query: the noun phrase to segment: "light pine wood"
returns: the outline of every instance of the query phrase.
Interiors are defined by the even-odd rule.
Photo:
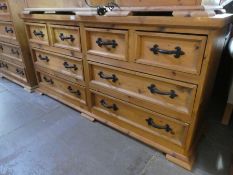
[[[14,82],[19,84],[24,87],[30,91],[36,87],[36,78],[32,60],[30,54],[29,47],[23,21],[20,19],[19,14],[25,7],[25,3],[24,0],[0,0],[1,7],[5,5],[7,6],[0,9],[0,38],[1,52],[0,57],[6,62],[11,63],[8,69],[3,71],[2,75],[7,78]],[[18,71],[14,70],[17,69]]]
[[[188,125],[184,123],[176,121],[177,120],[170,120],[164,116],[159,114],[155,114],[143,111],[143,110],[136,106],[130,105],[126,103],[122,103],[112,98],[108,98],[100,95],[94,95],[94,100],[93,111],[97,110],[101,112],[105,113],[111,117],[113,117],[118,118],[118,119],[135,126],[145,131],[155,135],[155,136],[165,138],[165,139],[181,146],[184,144],[185,139],[187,130],[188,130]],[[156,125],[161,126],[169,125],[170,126],[172,131],[168,132],[167,132],[163,129],[156,129],[155,127],[149,126],[146,120],[148,120],[146,119],[150,118],[154,121]],[[115,112],[113,109],[109,109],[102,105],[101,102],[103,99],[107,106],[111,106],[114,105],[118,108]]]
[[[55,47],[61,48],[68,49],[76,51],[81,52],[80,34],[79,28],[77,27],[63,26],[53,25],[49,25],[49,29],[51,38],[51,45]],[[61,34],[64,37],[72,37],[72,39],[62,40]]]
[[[67,98],[75,102],[75,105],[77,105],[82,108],[86,108],[86,95],[85,88],[81,86],[71,83],[65,81],[47,73],[45,73],[41,71],[42,72],[37,72],[37,76],[39,83],[40,87],[43,87],[54,91],[64,96],[64,98]],[[78,92],[79,90],[79,94]],[[72,88],[69,88],[70,87]]]
[[[2,67],[2,73],[5,74],[3,73],[10,75],[11,77],[15,77],[16,79],[21,81],[21,82],[25,83],[27,82],[26,75],[24,67],[21,67],[17,65],[10,63],[6,61],[2,61],[0,62],[6,66]]]
[[[28,23],[24,24],[26,25],[26,29],[28,36],[30,42],[33,42],[41,44],[49,45],[48,33],[47,26],[44,24]],[[42,35],[37,35],[34,33],[39,33]]]
[[[227,104],[225,108],[225,110],[222,120],[222,124],[227,125],[228,125],[231,119],[232,114],[233,110],[233,105],[231,104]]]
[[[161,78],[133,72],[102,65],[98,64],[98,65],[91,63],[90,66],[90,78],[91,76],[90,88],[95,89],[116,97],[124,99],[124,100],[149,109],[157,111],[161,111],[161,113],[177,118],[181,119],[185,121],[190,121],[197,87],[194,85],[179,82]],[[162,92],[166,92],[170,93],[173,89],[176,97],[172,98],[168,95],[164,95],[153,93],[147,88],[153,85],[155,85],[158,90]],[[99,74],[101,71],[104,76],[112,77],[113,75],[117,78],[116,82],[102,78]]]
[[[85,28],[86,33],[87,53],[87,54],[91,54],[110,58],[125,61],[127,61],[128,55],[127,53],[128,49],[128,32],[123,30],[117,30],[103,29]],[[112,45],[103,46],[99,46],[97,43],[98,39],[101,39],[102,42],[111,42],[114,40],[117,45],[113,48]]]
[[[121,17],[83,17],[72,15],[59,15],[23,14],[21,16],[27,24],[43,25],[48,33],[47,45],[39,42],[30,41],[39,84],[38,91],[48,95],[78,110],[95,119],[119,130],[124,133],[156,148],[166,153],[167,159],[189,170],[191,169],[194,162],[195,153],[205,108],[209,99],[217,70],[229,25],[232,20],[232,16],[225,14],[212,17],[141,17],[137,16]],[[54,42],[54,33],[59,36],[61,32],[68,33],[75,31],[81,42],[73,48],[60,42]],[[69,84],[85,89],[85,105],[80,105],[80,101],[73,100],[66,90]],[[59,67],[65,60],[78,64],[83,67],[82,80],[74,79],[77,75]],[[157,43],[162,49],[170,51],[179,46],[185,54],[175,59],[174,54],[168,55],[162,51],[157,55],[150,53],[150,48]],[[52,61],[47,63],[38,61],[39,53],[51,56]],[[162,92],[153,95],[147,87],[153,84]],[[44,75],[49,79],[54,79],[55,85],[50,84],[42,79]],[[178,96],[170,98],[171,90],[175,91]],[[116,48],[112,48],[112,39],[117,42]],[[99,46],[97,41],[100,36],[103,42]],[[56,30],[51,30],[50,26],[56,26]],[[175,131],[172,135],[170,127]],[[29,39],[31,32],[27,32]],[[113,74],[116,79],[112,81]]]
[[[66,75],[68,79],[72,77],[72,80],[75,82],[80,81],[84,81],[82,59],[65,56],[58,54],[52,53],[44,50],[34,49],[32,51],[33,54],[32,55],[34,59],[35,65],[42,66],[40,67],[45,67],[46,69],[50,69],[54,71],[61,72],[65,75]],[[67,66],[71,66],[75,68],[67,68],[65,67],[65,63],[67,63]]]
[[[135,47],[134,54],[132,62],[147,65],[160,67],[189,73],[198,74],[200,73],[206,41],[206,36],[197,36],[174,34],[169,34],[150,32],[135,32]],[[151,50],[156,45],[160,49],[167,51],[174,51],[177,46],[182,50],[183,54],[177,58],[176,58],[174,54],[169,55],[161,53],[154,54]]]

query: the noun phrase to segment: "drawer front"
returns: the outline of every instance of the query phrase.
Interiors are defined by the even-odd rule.
[[[2,54],[8,57],[12,57],[10,58],[18,60],[22,61],[22,55],[20,47],[16,46],[10,44],[0,43],[0,49]]]
[[[8,14],[10,11],[9,12],[9,7],[7,1],[5,0],[0,0],[0,15],[4,14]]]
[[[39,85],[43,87],[44,86],[49,88],[53,90],[52,91],[63,95],[66,97],[71,98],[71,99],[76,101],[81,104],[86,104],[86,97],[85,88],[81,86],[72,83],[66,82],[66,81],[47,74],[48,73],[37,72],[38,82],[39,80]]]
[[[135,32],[135,41],[134,58],[133,62],[137,63],[151,66],[155,66],[172,70],[195,74],[199,74],[200,72],[203,59],[206,41],[207,38],[204,36],[197,36],[176,34],[172,34],[145,32]]]
[[[30,23],[26,23],[26,29],[29,41],[32,42],[40,44],[49,45],[48,33],[46,24]]]
[[[109,95],[115,94],[119,99],[118,95],[125,100],[134,104],[145,107],[160,113],[177,117],[185,120],[190,119],[192,112],[196,91],[197,86],[188,84],[157,77],[140,74],[135,72],[127,71],[120,69],[115,69],[112,67],[100,65],[90,65],[91,75],[91,79],[90,88],[96,88],[99,90],[104,89],[104,93],[109,93]]]
[[[183,123],[167,117],[160,114],[154,113],[139,107],[117,99],[111,97],[98,94],[93,94],[93,98],[94,100],[92,110],[95,115],[95,111],[99,111],[108,115],[112,118],[116,118],[120,120],[124,123],[125,122],[143,130],[144,131],[154,135],[156,137],[162,138],[172,142],[180,146],[184,144],[186,137],[188,129],[188,124]]]
[[[85,28],[86,34],[86,36],[87,54],[92,54],[94,55],[106,57],[119,60],[127,61],[128,53],[127,54],[128,48],[128,32],[123,30],[119,30],[101,29]]]
[[[16,39],[14,27],[13,27],[12,23],[8,22],[1,22],[0,25],[0,41],[2,37],[3,38]]]
[[[37,64],[43,67],[45,67],[51,69],[55,71],[60,72],[67,75],[67,76],[71,76],[77,79],[82,81],[84,80],[83,75],[83,71],[82,60],[77,58],[70,57],[62,55],[58,55],[54,53],[38,50],[33,49],[33,53],[35,58],[35,64]]]
[[[79,27],[64,26],[54,25],[49,25],[49,28],[51,33],[52,45],[55,47],[57,47],[72,50],[76,51],[81,52],[81,46],[80,35],[80,31]]]
[[[24,81],[25,82],[27,82],[25,70],[24,68],[13,64],[7,63],[9,62],[0,61],[1,69],[9,74],[14,77],[18,77],[17,78]]]

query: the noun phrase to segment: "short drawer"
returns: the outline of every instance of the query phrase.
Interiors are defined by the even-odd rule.
[[[4,41],[3,39],[7,38],[8,39],[14,39],[14,40],[16,39],[15,30],[12,23],[10,22],[0,22],[0,40]]]
[[[47,28],[46,24],[34,23],[25,23],[26,27],[26,29],[29,41],[35,43],[47,45],[49,45],[49,41]]]
[[[86,36],[87,54],[101,56],[119,60],[127,61],[128,57],[128,31],[122,30],[118,30],[89,28],[85,28],[86,34]]]
[[[56,95],[65,100],[65,101],[69,101],[74,102],[74,105],[78,105],[80,107],[86,108],[86,95],[85,88],[76,84],[74,84],[64,80],[51,75],[37,70],[37,76],[40,88],[47,88],[51,93]]]
[[[3,61],[0,61],[0,64],[1,70],[11,75],[12,76],[17,78],[25,82],[27,82],[27,80],[25,70],[23,67],[13,64]]]
[[[8,57],[12,57],[10,58],[18,60],[22,61],[22,55],[20,47],[18,46],[13,45],[4,43],[0,43],[0,50],[3,56],[4,55]]]
[[[84,80],[83,74],[83,70],[82,59],[65,56],[63,55],[50,52],[44,51],[37,49],[33,49],[33,55],[35,64],[59,72],[68,76],[74,77],[74,78],[79,80],[82,81]]]
[[[177,71],[194,74],[199,74],[200,72],[204,54],[207,37],[205,36],[186,35],[180,34],[157,33],[155,32],[142,32],[136,31],[134,35],[135,43],[133,62],[144,65],[155,66],[172,70]]]
[[[163,115],[156,113],[150,111],[145,109],[131,104],[99,93],[93,93],[93,103],[92,112],[97,115],[101,117],[101,113],[108,115],[111,121],[114,119],[122,121],[122,124],[119,125],[123,127],[125,122],[136,127],[142,130],[146,133],[153,135],[152,139],[160,138],[178,145],[183,146],[185,142],[189,126],[189,125],[167,117]],[[145,136],[147,134],[142,134]]]
[[[0,15],[7,14],[9,14],[10,13],[9,8],[7,1],[8,0],[0,0]]]
[[[80,35],[80,31],[79,27],[66,26],[54,25],[49,25],[49,27],[51,35],[51,42],[52,46],[60,48],[72,50],[76,51],[81,52],[81,46]]]
[[[99,91],[102,91],[109,94],[143,107],[148,108],[154,111],[181,119],[185,121],[190,121],[197,87],[198,86],[194,85],[185,83],[148,75],[125,70],[103,65],[97,64],[91,64],[90,66],[91,78],[90,87]]]

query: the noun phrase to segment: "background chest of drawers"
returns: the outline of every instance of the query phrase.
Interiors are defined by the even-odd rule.
[[[195,149],[204,108],[207,104],[225,40],[229,25],[232,19],[231,15],[218,15],[213,18],[190,18],[168,17],[141,17],[137,16],[125,17],[83,17],[64,15],[25,15],[21,16],[24,19],[28,36],[32,50],[39,86],[38,90],[59,100],[87,114],[100,121],[148,144],[166,153],[169,160],[187,169],[191,169],[195,155]]]
[[[0,3],[0,75],[9,79],[21,85],[26,89],[30,91],[36,86],[36,79],[34,71],[33,64],[32,60],[30,56],[30,51],[23,23],[18,14],[24,9],[25,5],[24,0],[1,0]]]

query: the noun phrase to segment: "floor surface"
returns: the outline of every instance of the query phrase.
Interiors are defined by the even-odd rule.
[[[97,122],[94,123],[80,116],[79,112],[72,109],[46,96],[42,96],[36,93],[31,94],[25,91],[21,87],[10,82],[4,79],[0,79],[0,175],[228,175],[228,173],[233,151],[233,124],[229,127],[222,126],[219,122],[222,111],[222,105],[216,102],[211,106],[207,113],[208,119],[208,125],[204,136],[201,140],[198,149],[197,161],[192,173],[187,171],[166,160],[163,154],[147,146],[108,127]]]

